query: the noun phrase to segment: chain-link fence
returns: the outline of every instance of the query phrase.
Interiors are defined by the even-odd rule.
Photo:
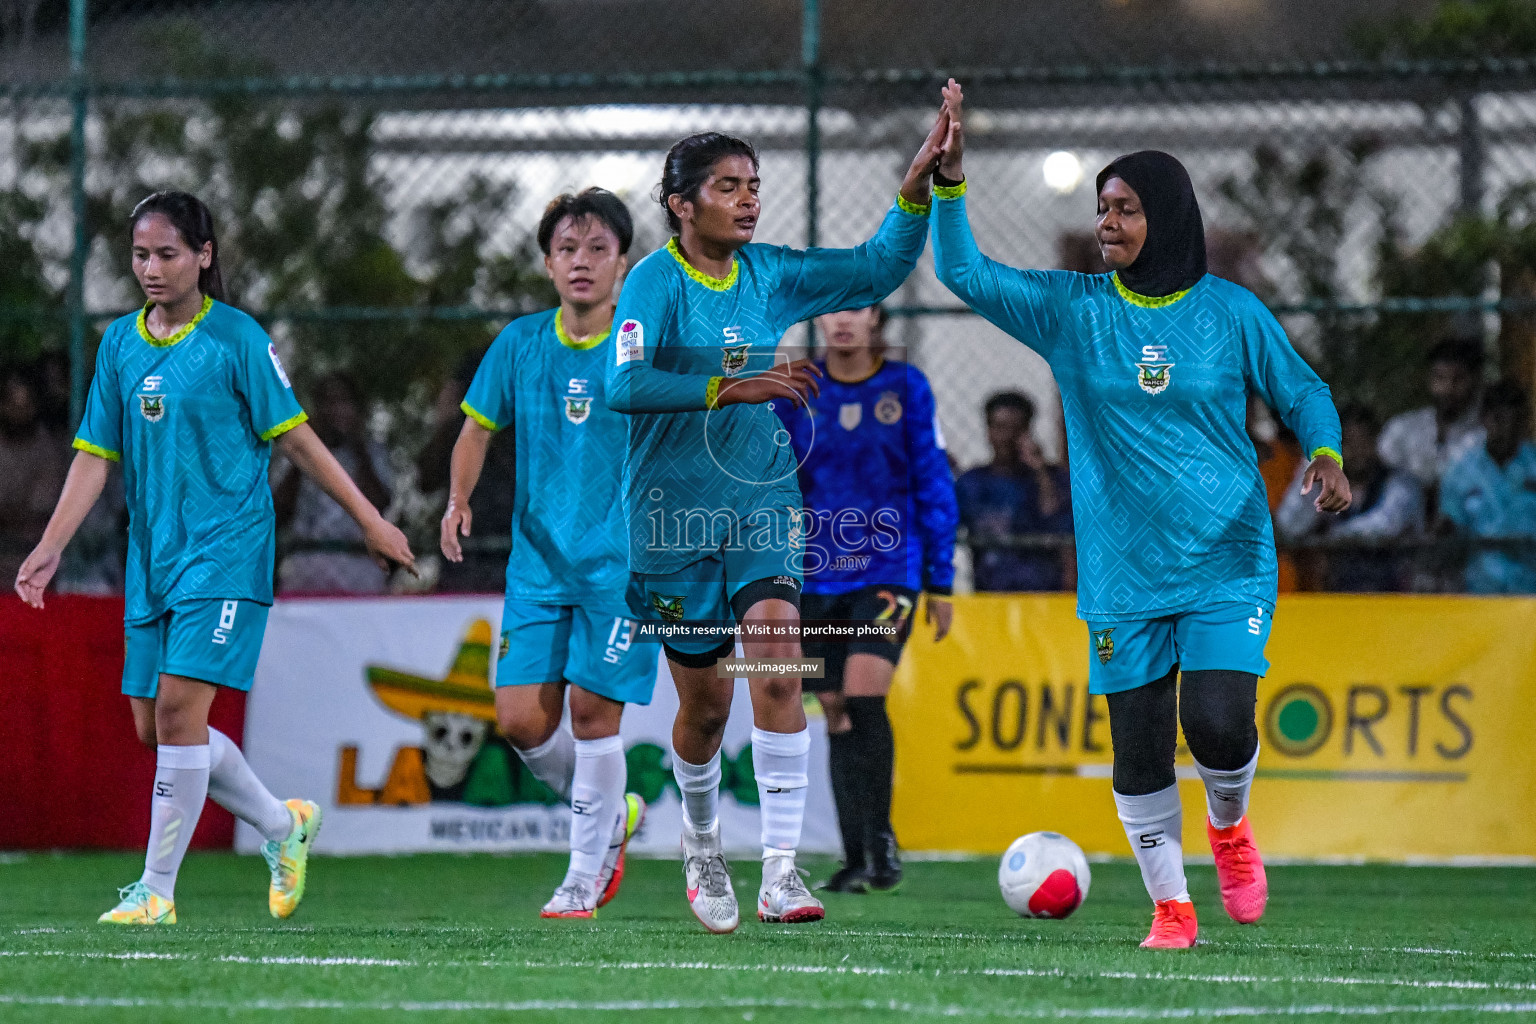
[[[234,300],[266,321],[306,389],[334,369],[352,374],[387,426],[399,476],[397,512],[426,525],[433,515],[410,471],[449,382],[509,317],[552,301],[532,237],[540,209],[555,192],[599,183],[628,199],[637,216],[636,258],[665,240],[662,218],[650,196],[667,146],[688,132],[715,127],[751,138],[763,156],[762,241],[851,245],[873,232],[937,106],[937,86],[951,67],[968,84],[970,209],[982,249],[1007,263],[1092,270],[1093,174],[1115,154],[1149,146],[1174,151],[1191,169],[1211,237],[1211,270],[1249,286],[1270,302],[1341,399],[1368,401],[1386,415],[1424,402],[1424,352],[1449,331],[1481,340],[1495,369],[1530,384],[1536,302],[1536,237],[1529,184],[1536,169],[1536,63],[1515,57],[1461,59],[1435,53],[1388,17],[1403,4],[1359,6],[1379,30],[1370,37],[1327,4],[1284,3],[1289,18],[1234,17],[1219,4],[1045,4],[1027,20],[1002,3],[959,14],[912,0],[870,14],[867,5],[775,2],[734,6],[594,0],[327,2],[0,0],[0,341],[10,362],[67,351],[77,416],[95,337],[107,319],[139,303],[127,265],[126,212],[153,188],[186,187],[216,210]],[[971,467],[990,458],[980,406],[989,394],[1015,387],[1035,397],[1046,451],[1060,452],[1053,387],[1043,361],[962,309],[924,263],[895,297],[890,335],[930,375],[955,463]]]

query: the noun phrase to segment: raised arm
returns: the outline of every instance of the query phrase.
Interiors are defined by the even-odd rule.
[[[948,111],[942,109],[911,163],[895,201],[875,235],[851,249],[781,249],[777,318],[785,327],[825,313],[870,306],[886,298],[906,280],[917,263],[927,239],[930,208],[930,182],[948,132]]]

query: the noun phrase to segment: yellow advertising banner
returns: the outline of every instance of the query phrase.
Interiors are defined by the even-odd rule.
[[[1261,849],[1271,856],[1387,860],[1536,857],[1536,599],[1287,595],[1279,603],[1268,648],[1272,669],[1259,685],[1257,713],[1261,752],[1250,812]],[[954,631],[938,645],[913,635],[889,699],[897,743],[894,824],[905,848],[1000,853],[1017,835],[1036,830],[1063,831],[1089,852],[1124,855],[1130,852],[1112,802],[1110,733],[1105,700],[1087,693],[1089,640],[1070,595],[980,595],[956,598]],[[1204,790],[1181,738],[1178,762],[1187,852],[1203,853]]]

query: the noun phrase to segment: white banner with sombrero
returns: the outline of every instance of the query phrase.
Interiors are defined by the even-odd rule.
[[[272,608],[260,662],[246,711],[245,752],[255,771],[279,797],[303,796],[322,803],[325,815],[317,850],[337,854],[437,851],[564,851],[570,812],[530,775],[495,730],[491,684],[501,599],[489,597],[286,599]],[[677,857],[682,813],[668,762],[677,697],[657,646],[661,668],[652,705],[626,709],[622,732],[630,770],[630,788],[645,797],[652,807],[631,848],[642,854]],[[739,684],[725,737],[722,827],[728,849],[754,854],[760,849],[757,797],[750,756],[751,709],[745,686]],[[841,851],[827,775],[824,722],[813,716],[811,777],[802,850],[835,854]],[[255,830],[239,825],[236,849],[253,853],[261,841]]]

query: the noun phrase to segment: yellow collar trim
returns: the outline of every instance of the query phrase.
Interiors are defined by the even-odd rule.
[[[186,324],[170,337],[162,339],[153,336],[147,325],[147,314],[154,304],[148,301],[137,316],[137,329],[143,340],[154,347],[170,347],[185,339],[198,325],[212,308],[214,300],[209,296],[204,296],[203,303],[199,312]]]
[[[1164,308],[1178,302],[1188,294],[1192,289],[1186,289],[1166,296],[1158,297],[1145,296],[1131,290],[1124,285],[1116,272],[1112,274],[1117,291],[1124,300],[1134,305],[1151,309]]]
[[[731,269],[725,278],[712,277],[700,271],[689,263],[678,246],[676,236],[668,240],[666,249],[689,276],[697,282],[712,290],[722,292],[730,290],[737,282],[739,269],[739,259],[733,259]]]
[[[585,339],[574,339],[566,331],[563,324],[563,310],[557,308],[554,318],[554,329],[558,339],[562,345],[571,349],[581,351],[588,350],[602,344],[610,336],[612,328],[611,324],[600,333]]]

